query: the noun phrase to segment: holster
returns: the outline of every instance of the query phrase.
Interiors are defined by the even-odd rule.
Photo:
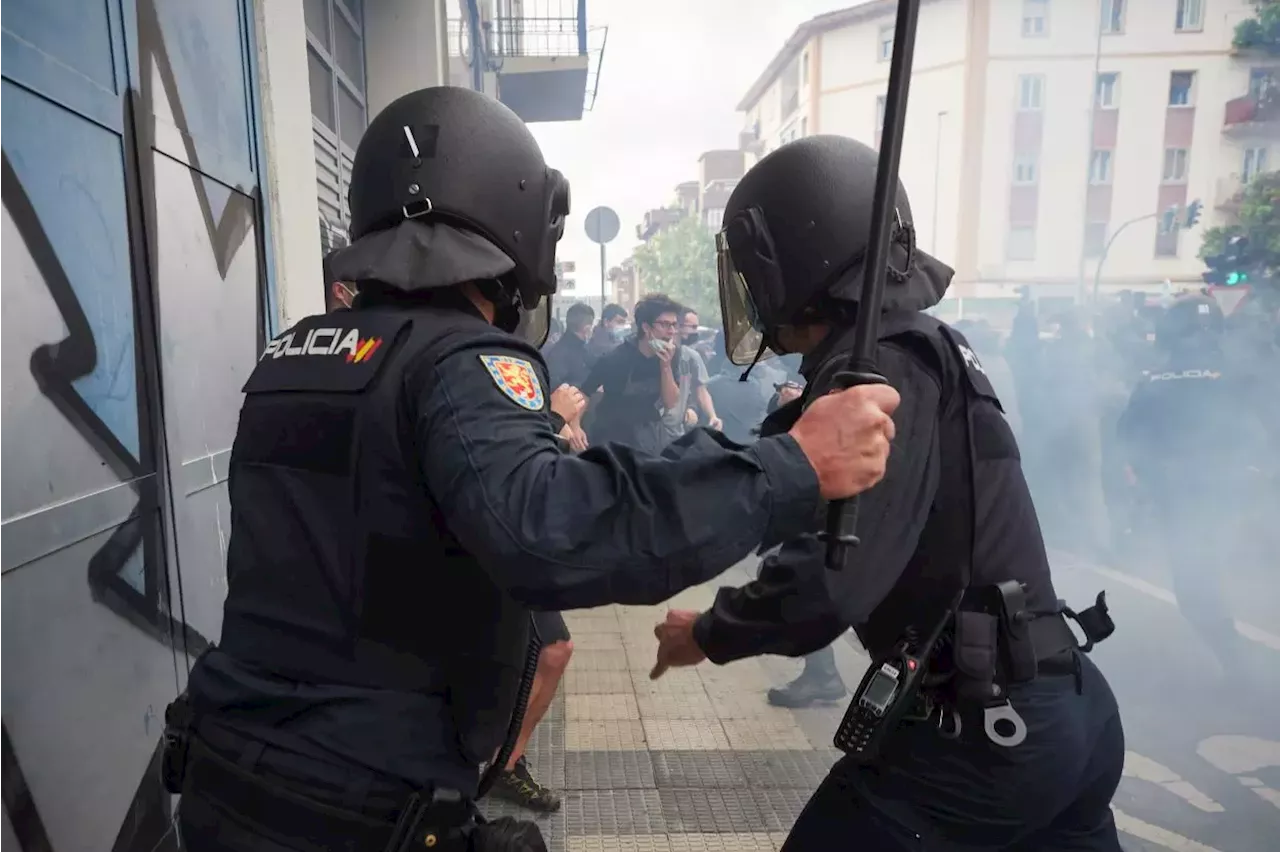
[[[184,692],[166,707],[160,770],[163,787],[169,793],[175,795],[181,794],[186,773],[191,739],[193,735],[195,720],[193,708],[187,694]]]
[[[953,676],[949,685],[950,697],[956,704],[987,706],[1004,702],[1009,685],[1030,682],[1052,661],[1076,650],[1087,652],[1114,632],[1115,626],[1108,613],[1104,593],[1100,593],[1094,606],[1077,614],[1060,602],[1058,612],[1034,613],[1027,610],[1025,588],[1015,580],[968,590],[955,617],[952,650]],[[1081,646],[1065,619],[1077,621],[1087,641]]]

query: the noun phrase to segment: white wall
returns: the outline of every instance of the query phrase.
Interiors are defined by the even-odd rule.
[[[378,0],[364,3],[368,110],[370,119],[396,98],[414,90],[448,84],[448,48],[446,30],[446,6],[444,0]]]
[[[288,327],[307,315],[324,311],[319,217],[316,193],[317,179],[313,144],[303,0],[273,0],[254,4],[261,107],[267,161],[264,185],[267,196],[280,328]]]

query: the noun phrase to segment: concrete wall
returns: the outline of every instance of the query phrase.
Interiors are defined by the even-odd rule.
[[[255,60],[255,11],[248,2],[6,2],[3,25],[3,397],[3,750],[5,785],[5,850],[174,850],[169,797],[158,785],[157,762],[164,707],[184,684],[189,663],[219,633],[229,515],[224,478],[244,382],[261,348],[272,299],[266,262],[276,245],[264,216],[264,177]]]

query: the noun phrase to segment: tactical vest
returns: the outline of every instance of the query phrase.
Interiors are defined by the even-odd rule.
[[[371,309],[309,317],[270,342],[243,390],[246,395],[230,462],[229,484],[232,518],[222,650],[247,663],[298,681],[440,695],[449,707],[461,749],[476,763],[492,758],[513,707],[528,636],[528,613],[503,593],[448,530],[418,460],[432,448],[418,445],[413,429],[416,406],[407,389],[429,387],[433,365],[452,348],[498,332],[482,319],[454,310],[426,307],[409,310]]]
[[[1021,470],[1017,444],[997,396],[981,364],[961,333],[922,313],[890,313],[882,319],[879,341],[905,349],[919,366],[936,378],[941,388],[937,429],[941,467],[939,483],[929,516],[914,553],[893,589],[863,623],[851,625],[873,658],[893,647],[906,634],[927,634],[964,589],[1010,581],[1025,583],[1029,611],[1052,612],[1059,610],[1031,497]],[[856,576],[827,575],[828,589],[837,608],[847,611],[840,598],[857,592]],[[806,394],[824,392],[824,380],[844,358],[837,352],[806,387]]]

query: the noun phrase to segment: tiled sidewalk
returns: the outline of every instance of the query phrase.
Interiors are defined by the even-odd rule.
[[[717,585],[738,584],[750,578],[745,570],[735,569],[714,584],[690,590],[659,607],[616,606],[566,614],[575,647],[574,657],[552,709],[535,734],[528,757],[536,778],[563,793],[562,811],[539,820],[552,852],[696,852],[753,852],[778,849],[795,818],[838,754],[829,744],[842,708],[795,712],[767,705],[765,691],[797,674],[799,663],[771,658],[746,660],[720,668],[711,664],[671,671],[655,683],[648,678],[656,647],[652,631],[668,607],[700,609],[710,604]],[[847,682],[855,683],[865,663],[842,641],[836,651]],[[500,803],[483,803],[489,816],[528,814]]]

